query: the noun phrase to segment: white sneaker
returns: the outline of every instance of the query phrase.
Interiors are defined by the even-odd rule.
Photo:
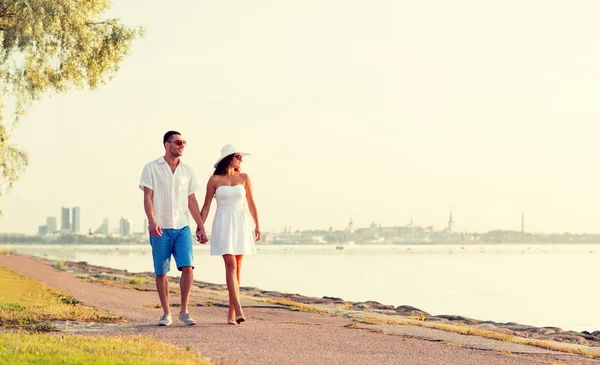
[[[157,325],[160,326],[168,326],[172,324],[172,320],[171,315],[162,315]]]
[[[192,319],[187,312],[183,314],[179,314],[179,319],[186,325],[193,325],[197,324],[196,320]]]

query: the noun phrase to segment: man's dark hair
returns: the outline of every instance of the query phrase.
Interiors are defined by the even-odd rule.
[[[174,135],[180,135],[182,134],[176,131],[169,131],[167,132],[166,132],[163,138],[163,146],[168,140],[169,142],[170,137]]]

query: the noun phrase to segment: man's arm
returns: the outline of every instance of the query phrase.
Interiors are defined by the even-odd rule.
[[[191,214],[197,225],[196,233],[199,239],[200,243],[206,243],[208,240],[205,230],[198,203],[194,193],[188,196],[188,208]]]
[[[152,236],[162,236],[162,229],[157,223],[155,219],[154,213],[153,198],[153,190],[147,187],[144,187],[144,208],[149,224],[149,231]]]

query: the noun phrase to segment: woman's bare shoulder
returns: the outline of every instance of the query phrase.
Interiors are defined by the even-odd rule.
[[[240,180],[245,181],[243,182],[247,182],[249,179],[249,175],[246,173],[240,173],[239,176]]]
[[[208,184],[209,186],[214,185],[218,183],[221,177],[218,175],[213,175],[209,177]]]

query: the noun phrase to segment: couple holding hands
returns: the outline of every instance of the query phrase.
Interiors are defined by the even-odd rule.
[[[245,153],[239,152],[234,145],[229,144],[222,148],[220,157],[214,165],[215,171],[208,181],[204,203],[201,210],[194,193],[200,188],[192,167],[179,160],[187,143],[178,131],[168,131],[163,138],[165,155],[146,164],[141,175],[139,187],[144,193],[144,208],[148,221],[157,290],[164,313],[158,322],[158,326],[169,326],[172,322],[169,305],[169,295],[167,274],[170,268],[171,255],[175,260],[177,269],[181,271],[180,287],[181,293],[181,307],[179,318],[185,325],[193,325],[197,323],[188,313],[189,298],[193,282],[194,261],[192,236],[189,224],[189,214],[197,224],[196,238],[202,245],[209,241],[204,226],[213,198],[217,200],[217,209],[212,226],[210,245],[210,254],[222,256],[225,264],[226,280],[229,296],[228,324],[236,325],[246,321],[240,302],[239,287],[243,255],[255,253],[255,241],[260,241],[261,235],[256,206],[254,202],[250,178],[247,174],[241,172],[241,164]]]

